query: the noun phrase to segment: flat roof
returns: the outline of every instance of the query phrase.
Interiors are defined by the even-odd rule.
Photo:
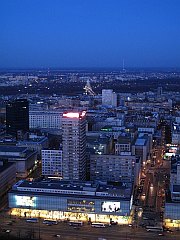
[[[121,183],[116,183],[115,185],[111,183],[102,182],[94,181],[96,182],[90,181],[74,181],[56,180],[52,179],[44,180],[38,179],[33,181],[21,180],[14,185],[12,189],[13,192],[17,192],[20,194],[21,192],[32,193],[51,194],[66,195],[71,196],[76,195],[81,196],[98,197],[102,196],[110,198],[112,197],[117,200],[117,198],[125,199],[129,199],[131,198],[132,190],[132,184],[128,184],[128,185]],[[57,191],[55,190],[60,190],[61,192],[50,192],[42,191],[41,193],[41,189],[43,190],[47,189],[49,190],[51,189]],[[105,195],[103,194],[101,193],[105,193]]]
[[[146,142],[146,139],[142,138],[138,138],[135,143],[135,145],[139,145],[144,146]]]
[[[16,152],[16,153],[20,152],[24,152],[28,149],[26,147],[22,147],[12,146],[0,146],[0,152]]]
[[[173,192],[180,192],[180,185],[173,185]]]
[[[7,162],[2,165],[0,165],[0,173],[7,169],[14,164],[16,164],[11,162]],[[1,160],[0,162],[2,162]]]

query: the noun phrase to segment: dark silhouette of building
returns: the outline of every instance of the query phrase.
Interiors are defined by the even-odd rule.
[[[28,99],[16,99],[16,100],[9,102],[6,106],[6,133],[17,137],[18,139],[18,135],[21,135],[29,131],[29,102],[26,100]]]

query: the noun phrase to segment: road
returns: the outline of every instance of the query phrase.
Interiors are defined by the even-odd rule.
[[[124,239],[128,240],[143,239],[141,240],[148,239],[155,239],[157,240],[162,238],[162,236],[159,236],[158,233],[148,233],[145,229],[141,228],[133,228],[126,226],[113,226],[105,228],[100,228],[96,229],[87,224],[79,228],[79,230],[74,228],[66,223],[59,223],[58,225],[54,225],[48,226],[42,223],[42,219],[39,223],[28,223],[23,219],[16,219],[16,222],[11,225],[7,225],[10,219],[0,219],[1,229],[7,229],[11,230],[10,234],[20,237],[30,237],[28,236],[39,238],[39,235],[42,240],[48,240],[57,238],[53,235],[59,234],[63,240],[96,240],[99,238],[103,238],[107,240],[115,240]],[[178,233],[176,232],[172,234],[166,232],[165,240],[174,240],[178,239]],[[3,233],[6,234],[8,233]]]
[[[135,193],[136,197],[134,197],[141,200],[136,204],[134,216],[134,224],[147,225],[162,225],[163,221],[163,216],[165,197],[165,192],[169,185],[170,163],[169,161],[163,160],[164,146],[157,146],[153,151],[151,161],[144,167],[141,179],[140,184],[136,189]],[[138,188],[141,188],[140,192],[138,192]],[[143,213],[141,212],[143,208]]]

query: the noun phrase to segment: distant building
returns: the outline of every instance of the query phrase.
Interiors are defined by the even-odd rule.
[[[155,130],[153,127],[139,127],[138,130],[138,132],[149,133],[150,133],[154,134]]]
[[[98,136],[98,137],[96,136],[92,136],[88,135],[87,138],[87,148],[92,150],[90,151],[92,152],[93,150],[94,154],[109,154],[110,150],[110,146],[112,139],[111,141],[110,137],[104,136],[105,137],[101,136],[102,137]]]
[[[180,123],[174,123],[172,129],[172,144],[176,145],[180,145]]]
[[[62,150],[56,150],[46,149],[41,151],[42,155],[42,174],[43,176],[47,176],[62,177],[63,173],[62,172]]]
[[[48,146],[48,138],[44,136],[38,136],[34,134],[30,134],[28,139],[26,140],[18,141],[16,145],[20,147],[25,147],[29,149],[30,150],[32,150],[37,151],[37,152],[40,157],[41,153],[41,150],[47,148]]]
[[[63,141],[62,143],[63,155],[63,179],[68,180],[85,180],[86,176],[86,112],[82,111],[80,112],[66,112],[63,114],[62,123],[62,129],[63,133],[62,137]]]
[[[15,183],[16,179],[16,164],[14,163],[9,163],[5,160],[0,160],[0,209],[5,207],[7,203],[7,194],[8,192],[11,188],[14,183]]]
[[[150,152],[149,137],[147,136],[141,136],[143,137],[138,137],[136,140],[134,145],[132,145],[132,153],[137,156],[141,158],[141,165],[145,166],[147,159],[148,161],[148,156]]]
[[[24,147],[6,146],[0,146],[0,159],[4,159],[11,163],[15,163],[16,165],[16,176],[20,178],[24,178],[28,176],[33,169],[34,165],[35,167],[35,162],[37,159],[37,152],[35,151],[28,150],[28,149]]]
[[[102,89],[102,104],[103,106],[107,106],[112,107],[110,106],[117,107],[117,94],[115,92],[114,93],[112,89]]]
[[[157,93],[158,95],[162,95],[163,90],[162,87],[158,87],[157,89]]]
[[[172,156],[171,161],[170,184],[170,188],[169,193],[167,190],[166,193],[165,211],[164,218],[164,223],[166,227],[168,227],[175,228],[179,230],[180,218],[180,155],[174,155],[176,156]]]
[[[18,137],[18,134],[21,133],[25,133],[29,131],[29,102],[25,99],[18,99],[8,103],[6,106],[6,133]]]
[[[128,136],[119,136],[119,138],[118,138],[116,143],[115,144],[115,155],[120,155],[122,151],[123,152],[131,152],[131,143],[132,141],[130,137]]]
[[[63,112],[61,111],[49,110],[51,111],[45,110],[47,111],[35,111],[31,110],[29,113],[29,121],[30,129],[38,129],[36,128],[43,129],[61,129],[62,127],[62,116]]]
[[[90,158],[90,179],[93,180],[113,181],[130,182],[138,182],[138,180],[140,169],[140,161],[138,157],[134,156],[132,156],[130,152],[121,152],[121,155],[91,155]]]

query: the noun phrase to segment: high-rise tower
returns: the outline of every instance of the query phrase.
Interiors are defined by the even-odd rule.
[[[86,174],[86,114],[85,110],[80,112],[67,112],[63,114],[62,122],[63,138],[63,179],[68,180],[85,180]]]
[[[17,99],[13,101],[8,103],[6,106],[6,133],[17,137],[17,135],[18,131],[22,131],[24,133],[28,131],[29,131],[29,102],[26,100],[28,99]]]
[[[117,94],[115,92],[114,93],[112,89],[102,89],[102,105],[107,106],[111,107],[109,106],[117,107]]]

